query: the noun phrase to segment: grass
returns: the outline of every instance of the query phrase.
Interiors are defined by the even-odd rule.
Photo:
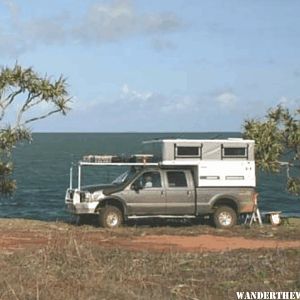
[[[198,235],[205,233],[228,236],[261,237],[275,239],[300,239],[300,220],[290,220],[290,224],[281,226],[274,230],[271,226],[246,228],[240,226],[228,231],[220,231],[208,226],[168,224],[158,227],[151,225],[129,226],[111,231],[88,225],[77,227],[71,224],[55,222],[51,223],[36,221],[1,219],[0,224],[0,232],[14,230],[27,231],[51,236],[51,241],[47,245],[10,252],[0,251],[0,299],[53,299],[57,300],[78,299],[199,299],[207,300],[224,299],[235,299],[235,291],[291,291],[300,289],[300,249],[279,250],[275,249],[254,251],[246,250],[236,250],[231,252],[213,253],[209,252],[197,253],[171,252],[130,251],[123,249],[110,249],[84,242],[84,238],[77,238],[88,232],[95,231],[102,237],[126,238],[143,235],[154,234]]]
[[[97,228],[95,220],[90,220],[90,222],[86,222],[82,227],[90,231],[90,229],[99,231],[117,237],[128,237],[150,235],[172,235],[195,236],[203,234],[209,234],[221,236],[242,236],[246,238],[265,239],[292,240],[300,238],[300,218],[291,218],[283,221],[282,225],[276,227],[266,224],[262,227],[256,224],[255,224],[250,227],[247,225],[238,225],[231,229],[217,229],[210,225],[208,221],[203,224],[196,223],[189,220],[177,220],[179,219],[171,220],[146,220],[132,221],[125,226],[113,231],[108,231],[101,228]]]
[[[63,245],[60,240],[55,241],[52,245],[37,251],[31,251],[19,252],[7,257],[1,257],[0,286],[0,299],[130,299],[234,299],[234,291],[264,291],[268,290],[291,291],[300,289],[300,250],[289,250],[237,251],[221,253],[200,253],[196,254],[167,252],[165,253],[133,252],[117,249],[106,249],[87,246],[78,242],[70,237]]]

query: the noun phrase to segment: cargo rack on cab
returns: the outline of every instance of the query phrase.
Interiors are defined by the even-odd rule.
[[[137,154],[133,155],[129,158],[113,156],[95,155],[84,156],[82,161],[81,159],[77,164],[78,168],[78,185],[77,189],[80,190],[81,186],[81,181],[82,167],[85,166],[159,166],[162,162],[151,162],[153,155],[144,154]],[[69,188],[72,189],[73,187],[73,163],[70,169],[70,183]],[[117,160],[113,160],[114,157]]]

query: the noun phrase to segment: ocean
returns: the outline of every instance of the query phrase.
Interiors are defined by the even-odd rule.
[[[34,133],[32,144],[25,143],[17,146],[13,154],[15,166],[14,177],[17,181],[17,190],[14,195],[8,198],[1,198],[0,205],[0,217],[9,218],[23,218],[41,220],[65,220],[70,217],[64,209],[64,199],[66,190],[69,185],[69,172],[71,164],[81,159],[83,155],[94,154],[131,154],[140,152],[142,141],[157,138],[193,138],[200,139],[240,137],[240,133],[231,133]],[[259,206],[262,211],[280,210],[286,215],[300,217],[300,198],[287,193],[285,172],[274,175],[261,173],[257,174],[259,198]],[[105,169],[95,168],[84,174],[83,183],[103,183],[110,182],[121,171],[114,169]],[[73,172],[76,174],[76,167]]]

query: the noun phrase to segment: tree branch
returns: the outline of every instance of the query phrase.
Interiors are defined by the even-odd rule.
[[[41,96],[42,93],[41,92],[33,95],[31,94],[33,93],[29,93],[26,100],[23,105],[21,109],[19,111],[18,116],[17,114],[16,125],[18,126],[20,125],[23,113],[28,110],[32,107],[44,101],[44,99],[39,99],[38,101],[31,103],[33,100]]]
[[[14,100],[16,96],[23,92],[23,90],[21,87],[20,89],[16,91],[11,93],[4,99],[0,100],[1,113],[0,114],[0,121],[4,118],[5,112],[7,108]]]
[[[61,111],[61,109],[57,109],[52,111],[51,111],[44,115],[32,118],[27,120],[22,124],[19,126],[23,126],[29,123],[39,120],[46,118],[51,115],[57,113]]]
[[[25,102],[22,107],[19,111],[17,115],[16,122],[16,126],[20,126],[19,125],[21,121],[22,116],[25,110],[25,108],[27,104],[28,103],[31,96],[31,93],[29,92],[26,100],[25,101]]]
[[[13,92],[6,97],[3,101],[4,107],[7,108],[14,100],[16,96],[23,92],[23,90],[21,87],[20,89],[14,92]]]
[[[1,111],[0,114],[0,121],[4,118],[5,114],[5,109],[4,105],[0,102]]]

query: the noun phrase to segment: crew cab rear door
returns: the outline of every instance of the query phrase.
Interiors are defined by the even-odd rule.
[[[166,186],[166,206],[167,214],[173,215],[194,214],[195,212],[195,192],[193,180],[191,172],[188,170],[165,170],[164,174]]]

